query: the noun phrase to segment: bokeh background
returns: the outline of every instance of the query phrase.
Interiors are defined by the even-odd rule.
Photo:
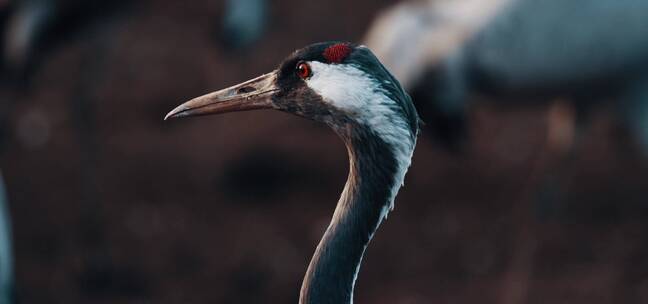
[[[271,1],[261,17],[263,33],[248,32],[251,41],[242,41],[243,34],[222,33],[228,8],[225,1],[160,1],[68,1],[74,9],[33,44],[32,50],[19,52],[3,64],[0,91],[0,167],[5,182],[13,231],[17,303],[297,303],[300,284],[314,248],[328,223],[346,177],[347,157],[343,144],[324,126],[272,110],[163,122],[164,114],[185,100],[272,70],[289,52],[313,42],[332,40],[360,41],[378,12],[396,2],[387,0]],[[480,104],[470,110],[470,142],[461,153],[442,149],[423,132],[404,186],[397,199],[396,209],[380,229],[368,249],[356,288],[356,303],[648,303],[648,169],[633,143],[616,128],[610,114],[603,110],[593,113],[591,125],[572,154],[552,144],[551,124],[570,115],[569,101],[559,99],[530,107],[507,109]],[[0,0],[1,27],[6,28],[20,1]],[[549,183],[559,190],[543,191]]]

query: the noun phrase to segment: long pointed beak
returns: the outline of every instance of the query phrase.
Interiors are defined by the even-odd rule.
[[[216,114],[230,112],[272,108],[273,106],[271,97],[273,93],[277,91],[276,83],[277,71],[271,72],[234,86],[195,98],[180,105],[167,114],[164,119],[192,116]]]

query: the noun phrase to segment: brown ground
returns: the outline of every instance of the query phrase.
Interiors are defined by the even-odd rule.
[[[8,131],[0,163],[7,184],[14,224],[19,303],[296,303],[302,276],[315,246],[328,221],[346,176],[346,153],[340,141],[326,128],[299,118],[275,112],[240,113],[182,121],[162,122],[163,114],[187,98],[270,71],[288,52],[312,42],[327,40],[359,40],[377,9],[387,6],[390,1],[277,1],[272,8],[272,22],[267,34],[249,52],[229,53],[213,41],[222,6],[221,2],[164,0],[139,4],[127,15],[95,32],[81,33],[52,50],[32,75],[29,86],[21,88],[6,86],[0,89],[4,110],[10,103]],[[617,138],[607,114],[598,112],[573,161],[559,162],[557,154],[546,149],[547,108],[505,111],[483,106],[472,113],[473,142],[464,156],[450,156],[423,136],[396,208],[369,247],[356,290],[356,303],[648,303],[647,171],[627,140]],[[537,190],[552,181],[554,192]],[[555,193],[565,190],[544,200],[536,193]]]

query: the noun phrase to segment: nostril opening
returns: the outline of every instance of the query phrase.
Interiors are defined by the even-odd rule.
[[[246,87],[242,87],[237,90],[237,94],[243,94],[252,92],[256,90],[256,89],[250,86],[244,86]]]

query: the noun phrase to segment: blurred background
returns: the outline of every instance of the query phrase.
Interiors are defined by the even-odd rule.
[[[192,97],[243,81],[275,68],[287,54],[310,43],[331,40],[362,42],[376,18],[399,1],[298,1],[288,0],[174,1],[0,0],[1,61],[0,92],[0,168],[5,186],[7,215],[0,223],[13,242],[0,238],[0,277],[15,303],[297,303],[302,278],[316,245],[330,219],[347,174],[347,154],[341,141],[327,127],[273,110],[164,122],[166,112]],[[618,126],[616,112],[606,105],[587,112],[587,127],[579,127],[581,111],[570,94],[544,94],[539,102],[527,103],[524,96],[502,104],[496,94],[471,94],[460,124],[444,132],[466,128],[461,144],[449,146],[437,137],[435,112],[427,113],[425,94],[412,94],[426,123],[405,184],[397,199],[396,208],[369,246],[356,288],[356,303],[648,303],[648,170],[646,158],[632,133]],[[615,79],[637,72],[615,68]],[[412,92],[434,88],[423,81]],[[404,35],[400,45],[418,46]],[[645,24],[635,26],[648,37]],[[524,68],[524,61],[508,60]],[[595,82],[604,89],[610,82]],[[434,28],[435,20],[423,23]],[[606,76],[609,70],[595,70]]]

